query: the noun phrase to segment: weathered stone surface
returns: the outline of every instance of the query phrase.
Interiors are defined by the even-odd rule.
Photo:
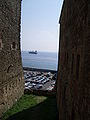
[[[59,67],[57,85],[57,98],[59,113],[59,120],[89,120],[90,118],[90,1],[88,0],[64,0],[64,2],[60,19],[60,41],[59,60]]]
[[[9,108],[23,95],[24,91],[24,85],[22,67],[21,59],[20,44],[20,25],[21,7],[21,0],[0,0],[0,117],[4,111],[5,112],[8,108]]]

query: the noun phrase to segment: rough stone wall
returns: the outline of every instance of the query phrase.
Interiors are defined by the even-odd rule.
[[[0,117],[4,111],[5,112],[8,109],[23,95],[24,91],[24,81],[22,69],[21,57],[20,46],[20,25],[21,7],[21,0],[0,0]]]
[[[90,118],[90,1],[88,0],[64,0],[60,20],[60,41],[59,60],[58,72],[57,89],[57,98],[59,113],[59,120],[89,120]]]

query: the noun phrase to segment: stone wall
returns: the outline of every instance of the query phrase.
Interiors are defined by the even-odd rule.
[[[59,113],[59,120],[89,120],[90,118],[90,1],[88,0],[64,0],[60,20],[60,35],[59,62],[58,71],[57,90],[57,98]]]
[[[24,81],[22,67],[21,57],[20,46],[20,25],[21,7],[21,0],[0,0],[0,117],[4,111],[5,112],[8,109],[23,95],[24,91]]]

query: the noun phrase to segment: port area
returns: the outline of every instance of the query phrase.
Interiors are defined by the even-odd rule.
[[[25,91],[35,91],[33,92],[38,91],[51,91],[49,92],[54,91],[55,86],[56,82],[57,75],[57,71],[41,69],[29,68],[23,68],[24,76],[25,83],[24,87]]]

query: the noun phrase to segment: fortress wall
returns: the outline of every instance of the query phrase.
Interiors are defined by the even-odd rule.
[[[21,9],[21,0],[1,0],[0,3],[0,117],[4,111],[5,112],[8,109],[23,95],[24,91],[24,81],[22,67],[21,57],[20,44],[20,27]]]
[[[90,9],[90,2],[86,0],[64,0],[63,6],[60,19],[60,41],[59,60],[58,76],[57,85],[57,99],[59,112],[60,120],[89,120],[90,116],[90,104],[89,99],[90,101],[90,39],[90,28],[89,30],[90,19],[89,21],[90,15],[89,11]]]

